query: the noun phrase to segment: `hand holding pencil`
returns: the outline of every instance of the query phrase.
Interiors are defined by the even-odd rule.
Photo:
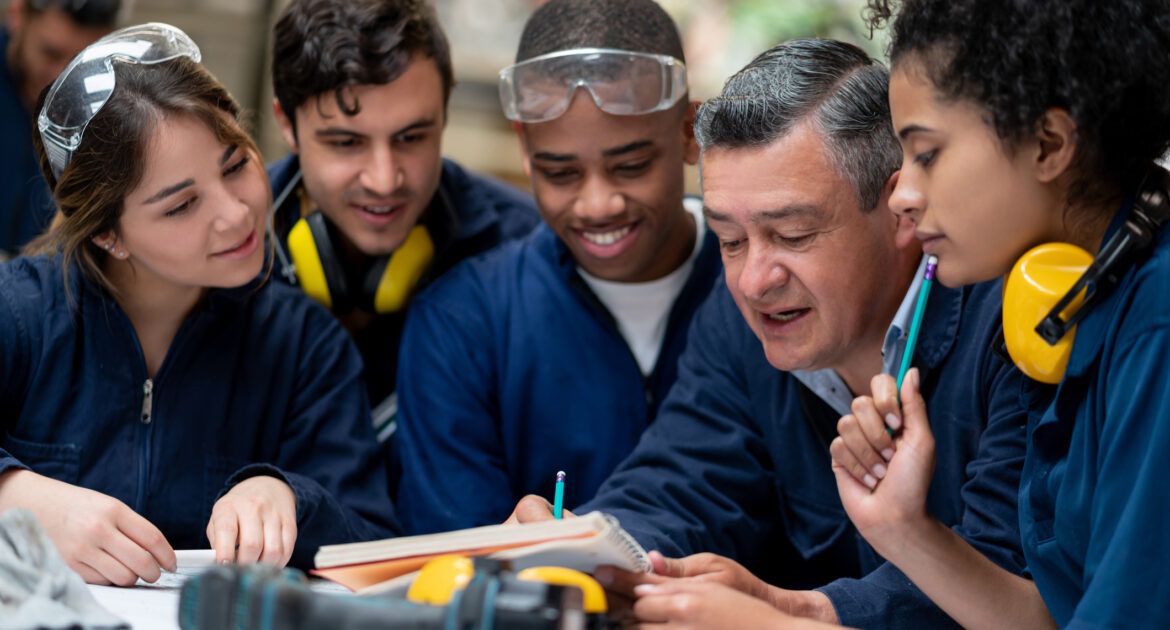
[[[537,495],[527,495],[520,500],[513,512],[505,522],[505,524],[516,524],[540,522],[550,520],[560,520],[566,517],[572,518],[576,516],[564,508],[564,487],[566,476],[565,471],[557,471],[554,492],[554,502],[550,504],[545,498]]]
[[[830,445],[834,459],[861,483],[872,491],[886,475],[888,463],[896,452],[895,434],[902,426],[901,400],[900,393],[912,362],[925,317],[926,308],[938,263],[937,257],[929,256],[925,262],[923,275],[896,380],[880,374],[872,379],[870,395],[859,395],[851,405],[852,413],[842,417],[838,424],[839,437]]]
[[[865,451],[868,440],[859,423],[853,424],[851,430],[842,433],[831,444],[832,465],[841,499],[848,515],[860,532],[880,554],[894,545],[903,544],[912,531],[931,522],[925,506],[935,464],[935,444],[927,414],[926,404],[921,394],[918,368],[912,368],[905,377],[900,393],[896,390],[894,378],[888,375],[874,377],[875,397],[866,397],[864,404],[854,403],[854,411],[870,418],[884,418],[897,412],[900,429],[892,439],[880,427],[876,433],[892,441],[892,455],[884,464],[884,478],[867,480],[875,476],[853,450]],[[898,405],[898,392],[902,401]]]
[[[870,395],[858,396],[853,402],[850,414],[843,417],[838,424],[838,436],[831,445],[833,467],[842,501],[851,519],[866,538],[878,548],[871,536],[881,539],[888,536],[891,544],[904,534],[901,526],[911,522],[923,523],[927,520],[925,504],[935,463],[934,440],[922,395],[919,370],[910,366],[923,323],[927,300],[937,267],[937,259],[932,256],[928,260],[897,379],[885,373],[872,378]]]

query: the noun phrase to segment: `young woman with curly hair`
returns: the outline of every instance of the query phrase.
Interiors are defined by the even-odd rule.
[[[1094,255],[1133,218],[1143,181],[1165,183],[1166,174],[1155,163],[1170,145],[1170,2],[1147,0],[870,0],[870,16],[874,26],[892,18],[890,101],[894,127],[905,156],[891,207],[914,221],[925,252],[938,256],[938,279],[950,287],[1004,276],[1031,247],[1048,242],[1071,243]],[[1002,570],[929,515],[924,507],[934,460],[933,440],[913,371],[898,396],[892,378],[875,378],[872,396],[854,401],[854,430],[841,433],[834,452],[838,483],[847,511],[866,539],[965,627],[1168,627],[1170,618],[1165,596],[1170,592],[1170,489],[1160,468],[1170,459],[1170,377],[1162,367],[1170,348],[1170,246],[1166,227],[1154,226],[1150,245],[1116,270],[1117,283],[1102,285],[1076,330],[1066,370],[1045,415],[1031,419],[1019,501],[1022,544],[1032,581]],[[899,431],[887,473],[873,492],[859,481],[872,450],[866,435],[881,434],[886,424]]]

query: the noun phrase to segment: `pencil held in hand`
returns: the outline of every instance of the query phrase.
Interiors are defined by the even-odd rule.
[[[563,515],[564,487],[564,483],[566,475],[565,471],[557,471],[556,479],[553,512],[554,518],[558,520],[562,519]]]

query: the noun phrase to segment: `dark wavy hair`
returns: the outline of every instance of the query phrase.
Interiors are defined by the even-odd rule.
[[[448,100],[454,83],[449,44],[434,9],[424,0],[292,0],[275,24],[272,66],[274,93],[281,107],[295,126],[295,110],[310,99],[334,92],[339,109],[350,117],[360,112],[360,104],[347,87],[361,85],[379,85],[391,83],[403,73],[414,56],[421,54],[436,61],[443,84],[445,104]]]
[[[1153,161],[1165,153],[1170,145],[1170,0],[868,0],[865,12],[871,29],[893,21],[889,53],[893,67],[910,58],[920,66],[943,98],[971,100],[987,111],[989,122],[1009,150],[1031,135],[1044,112],[1050,108],[1065,108],[1077,125],[1077,152],[1069,201],[1101,202],[1116,198],[1137,185]]]

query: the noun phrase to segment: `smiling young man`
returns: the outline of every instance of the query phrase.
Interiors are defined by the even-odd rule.
[[[407,325],[399,381],[401,404],[400,457],[404,466],[398,500],[409,531],[434,531],[500,522],[524,493],[552,493],[558,469],[567,472],[566,500],[584,502],[635,445],[673,382],[688,323],[720,272],[717,242],[706,230],[697,198],[684,201],[684,164],[697,160],[681,42],[671,18],[651,0],[553,0],[531,15],[521,39],[516,64],[501,72],[501,101],[518,134],[544,224],[525,239],[463,264],[420,297]]]
[[[274,237],[281,275],[330,308],[352,334],[365,360],[367,384],[379,439],[385,443],[395,433],[397,406],[395,383],[398,352],[405,316],[413,294],[458,261],[528,233],[540,221],[532,200],[518,190],[470,173],[441,156],[441,139],[453,78],[448,43],[435,14],[424,0],[293,0],[275,25],[273,65],[274,107],[278,124],[294,155],[268,167],[276,203]]]
[[[90,0],[83,2],[56,0],[12,0],[7,8],[5,24],[0,29],[0,138],[4,139],[5,149],[0,155],[0,258],[10,257],[47,227],[55,210],[36,160],[32,145],[33,117],[39,95],[80,51],[113,29],[121,7],[121,0]]]
[[[675,387],[635,451],[578,512],[600,510],[614,514],[644,546],[681,559],[655,558],[655,575],[599,574],[614,591],[639,596],[633,610],[641,621],[717,628],[764,627],[784,612],[860,627],[948,627],[954,624],[894,566],[884,562],[852,526],[839,500],[829,452],[840,423],[851,424],[854,395],[869,395],[871,378],[899,369],[924,263],[912,224],[888,209],[901,155],[890,124],[886,70],[854,46],[829,40],[792,40],[765,52],[729,80],[720,96],[706,102],[696,118],[708,224],[721,243],[725,279],[696,314]],[[919,371],[939,450],[926,509],[999,565],[1019,574],[1022,570],[1016,502],[1028,411],[1022,401],[1026,379],[991,350],[1000,325],[1000,283],[989,283],[957,289],[935,286],[925,307],[925,319],[911,364]],[[870,488],[883,478],[899,443],[883,430],[868,436],[880,456],[866,462]],[[550,519],[546,501],[531,496],[516,507],[517,521]],[[774,606],[772,611],[743,596],[743,592]]]

